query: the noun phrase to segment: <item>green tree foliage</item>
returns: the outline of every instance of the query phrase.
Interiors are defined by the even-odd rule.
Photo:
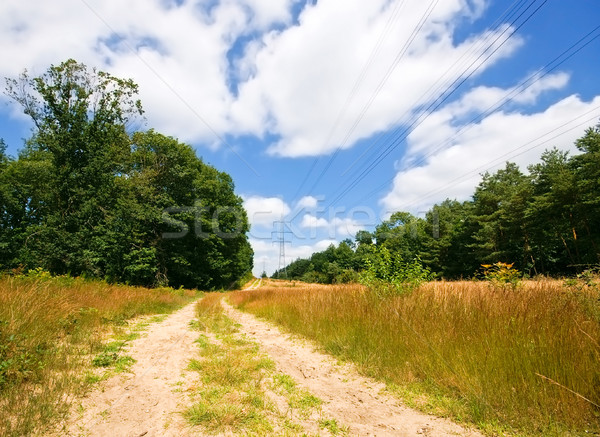
[[[476,259],[484,263],[500,261],[508,263],[515,261],[522,266],[527,265],[530,258],[530,240],[525,215],[526,208],[531,196],[531,185],[528,176],[524,175],[514,163],[507,163],[506,167],[491,175],[487,173],[483,175],[483,180],[476,189],[473,198],[473,213],[477,228],[473,235],[473,246]]]
[[[423,251],[420,255],[425,265],[446,278],[458,278],[462,276],[468,276],[480,266],[470,245],[472,235],[475,230],[475,225],[472,202],[461,202],[447,199],[427,212],[426,217],[427,226],[423,246]]]
[[[54,273],[92,276],[143,285],[169,284],[176,286],[211,288],[227,287],[252,268],[252,251],[246,237],[249,226],[241,199],[234,192],[234,184],[229,176],[202,162],[191,147],[154,131],[134,132],[129,129],[143,113],[136,84],[87,67],[70,59],[58,66],[51,66],[42,76],[31,78],[26,71],[17,79],[7,79],[6,94],[20,104],[36,128],[17,160],[7,159],[2,148],[0,155],[0,245],[3,249],[0,261],[2,268],[29,268],[42,267]]]
[[[272,275],[273,278],[302,280],[306,282],[321,283],[341,283],[356,282],[358,278],[356,272],[363,262],[359,255],[354,251],[354,243],[350,240],[344,240],[338,246],[330,245],[325,251],[315,253],[308,259],[298,259],[287,266],[285,270],[277,271]]]
[[[526,217],[532,232],[532,254],[535,260],[535,270],[544,272],[549,271],[563,272],[568,270],[571,265],[579,264],[577,237],[575,206],[579,203],[577,189],[576,178],[567,153],[555,149],[545,152],[542,156],[541,163],[530,166],[530,171],[533,189],[533,196],[527,208]]]
[[[582,153],[572,158],[573,171],[576,176],[576,188],[580,196],[576,209],[580,226],[580,245],[579,249],[582,264],[600,264],[600,125],[595,128],[589,128],[584,136],[575,143]]]
[[[399,211],[377,226],[373,232],[358,231],[354,243],[346,240],[337,247],[331,246],[325,251],[313,254],[309,260],[297,260],[287,267],[288,278],[315,282],[356,281],[358,272],[362,272],[362,277],[377,280],[403,282],[411,273],[433,271],[440,277],[451,279],[472,277],[481,271],[481,265],[510,265],[513,272],[523,272],[527,274],[572,275],[600,264],[600,126],[590,129],[575,143],[581,153],[571,157],[567,153],[555,149],[544,152],[539,163],[530,166],[526,175],[513,163],[507,163],[505,167],[492,174],[485,172],[470,201],[461,202],[448,199],[432,207],[423,218],[417,218],[407,212]]]

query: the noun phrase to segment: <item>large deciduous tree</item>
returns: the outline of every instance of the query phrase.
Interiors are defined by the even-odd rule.
[[[43,267],[55,273],[83,274],[144,285],[165,284],[210,288],[227,286],[252,268],[252,254],[246,235],[249,223],[230,176],[202,162],[191,147],[153,131],[133,132],[132,126],[143,113],[136,83],[88,67],[73,60],[69,60],[57,66],[51,66],[42,76],[30,77],[26,71],[18,79],[7,79],[6,94],[21,105],[34,124],[34,130],[18,160],[10,161],[0,149],[0,246],[6,250],[0,261],[3,267]]]

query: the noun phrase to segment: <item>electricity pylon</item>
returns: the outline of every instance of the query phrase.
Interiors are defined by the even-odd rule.
[[[275,231],[272,231],[272,236],[273,244],[279,243],[279,263],[278,267],[279,277],[281,277],[281,273],[282,269],[285,276],[287,279],[287,273],[285,255],[285,245],[291,243],[291,241],[286,239],[287,235],[292,233],[289,228],[290,223],[285,221],[283,219],[279,221],[274,221],[273,224],[276,229]],[[273,234],[277,234],[274,239]]]

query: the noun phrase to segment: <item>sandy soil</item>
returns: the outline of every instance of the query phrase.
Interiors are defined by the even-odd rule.
[[[58,435],[83,436],[176,436],[201,435],[200,431],[189,428],[179,413],[190,403],[186,390],[194,385],[194,374],[185,370],[190,359],[196,356],[198,349],[194,342],[199,333],[190,329],[189,323],[194,317],[194,304],[190,304],[161,322],[150,326],[145,335],[132,342],[127,354],[138,360],[130,373],[117,375],[99,384],[97,389],[84,398],[72,414],[72,419]],[[383,385],[360,376],[350,365],[339,365],[329,356],[319,353],[309,344],[281,333],[277,328],[250,315],[236,310],[224,302],[227,314],[241,325],[240,331],[261,345],[262,350],[271,357],[280,371],[293,377],[299,385],[324,401],[323,413],[337,420],[338,424],[349,427],[351,436],[480,436],[476,432],[467,430],[449,421],[420,413],[399,405],[397,400],[382,392]]]
[[[236,310],[224,302],[227,314],[241,325],[240,330],[258,343],[277,365],[278,370],[289,375],[295,379],[298,385],[308,390],[325,402],[323,409],[327,416],[335,418],[340,425],[348,426],[351,436],[481,436],[477,432],[465,429],[450,421],[421,413],[400,405],[398,400],[382,392],[384,385],[359,375],[351,365],[341,365],[329,356],[318,352],[308,342],[300,341],[282,333],[279,329],[248,314]]]
[[[172,314],[162,322],[151,325],[142,337],[133,341],[126,353],[138,361],[132,366],[131,373],[119,374],[99,384],[98,388],[81,401],[81,406],[74,409],[72,420],[58,435],[81,436],[125,436],[129,437],[146,436],[179,436],[192,435],[179,413],[189,399],[185,392],[193,378],[193,372],[185,372],[189,360],[197,354],[198,349],[194,342],[198,337],[198,332],[189,329],[189,323],[194,317],[194,303]]]

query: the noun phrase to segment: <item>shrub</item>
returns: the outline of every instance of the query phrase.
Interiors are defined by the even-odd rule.
[[[501,262],[498,262],[494,264],[482,264],[483,272],[483,277],[487,280],[498,286],[515,288],[520,285],[522,277],[522,273],[513,267],[514,263],[509,264]]]
[[[375,247],[366,259],[366,268],[359,275],[360,283],[368,287],[380,297],[395,296],[410,292],[423,283],[431,280],[433,276],[430,270],[422,264],[418,256],[411,261],[405,261],[399,253],[392,253],[385,247]]]

